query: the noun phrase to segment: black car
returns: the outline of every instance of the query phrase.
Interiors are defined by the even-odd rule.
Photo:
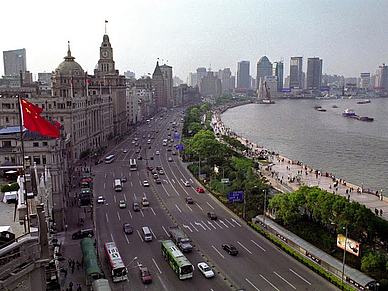
[[[134,202],[133,205],[133,210],[136,212],[140,211],[140,205],[136,202]]]
[[[123,225],[123,229],[125,234],[132,234],[133,232],[133,230],[129,223],[124,223]]]
[[[227,251],[230,255],[237,255],[238,253],[238,249],[237,251],[236,247],[231,244],[227,243],[223,243],[225,244],[222,244],[222,248]]]
[[[207,215],[211,220],[216,220],[217,219],[217,215],[213,212],[208,212]]]

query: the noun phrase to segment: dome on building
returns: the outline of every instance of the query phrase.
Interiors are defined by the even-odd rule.
[[[270,63],[270,62],[267,56],[263,56],[263,58],[262,56],[258,62],[258,64],[266,62],[264,63]]]
[[[65,60],[56,68],[55,73],[65,76],[67,75],[70,76],[82,76],[84,72],[82,68],[78,63],[74,61],[75,57],[71,56],[70,45],[69,43],[68,48],[67,56],[64,57]]]

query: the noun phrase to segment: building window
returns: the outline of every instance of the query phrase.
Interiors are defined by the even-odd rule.
[[[39,147],[39,143],[37,142],[33,142],[33,147]]]
[[[11,147],[11,141],[2,141],[2,147]]]
[[[34,156],[33,158],[33,162],[37,164],[35,165],[40,165],[41,164],[41,160],[40,156]]]
[[[46,157],[44,154],[42,157],[42,161],[43,165],[46,165],[47,161],[46,162]]]
[[[5,120],[6,123],[9,123],[9,117],[6,117]]]
[[[43,142],[43,146],[47,146],[49,144],[47,142]]]

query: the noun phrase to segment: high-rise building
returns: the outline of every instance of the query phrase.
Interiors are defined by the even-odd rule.
[[[200,87],[201,89],[200,93],[204,96],[209,95],[217,95],[221,94],[222,90],[221,80],[214,74],[209,67],[209,71],[208,71],[206,76],[201,79]]]
[[[302,89],[303,87],[303,81],[302,64],[303,58],[301,57],[291,57],[290,62],[290,88],[297,89]]]
[[[383,89],[388,89],[388,66],[384,65],[386,64],[384,62],[383,64],[379,66],[379,68],[376,72],[375,83],[375,87],[377,87]]]
[[[322,68],[323,60],[318,58],[308,58],[307,68],[306,83],[306,89],[313,90],[320,90],[321,86],[322,74]]]
[[[238,62],[237,75],[237,87],[240,88],[250,88],[250,62],[248,61],[240,61],[242,62]]]
[[[277,77],[277,91],[280,92],[281,92],[283,88],[283,84],[284,66],[283,61],[278,61],[280,62],[274,62],[272,68],[272,75]]]
[[[230,94],[231,90],[230,82],[231,78],[231,72],[230,68],[224,68],[224,69],[219,71],[218,77],[220,78],[222,87],[222,94]]]
[[[168,107],[172,107],[174,106],[173,89],[173,76],[172,67],[165,64],[159,67],[162,73],[164,79],[165,95],[166,93],[167,105]]]
[[[24,47],[23,49],[11,50],[7,51],[3,51],[4,74],[6,76],[19,76],[20,72],[20,70],[23,74],[23,77],[26,72],[27,68],[26,61],[26,50]]]
[[[360,88],[365,89],[367,89],[371,87],[371,78],[370,73],[361,73],[360,78]]]
[[[256,86],[255,86],[257,90],[259,87],[260,80],[261,78],[263,82],[266,76],[268,76],[272,75],[272,65],[267,56],[264,56],[260,58],[260,59],[257,63],[257,69]]]
[[[233,89],[236,87],[236,77],[232,75],[230,78],[230,88]]]
[[[198,82],[197,84],[197,73],[194,73],[190,72],[188,77],[187,78],[187,82],[188,86],[194,87],[197,86]]]
[[[202,78],[206,76],[207,75],[207,71],[205,67],[198,67],[196,71],[197,71],[197,84],[199,88],[200,93],[201,91],[201,87],[200,89],[201,83]]]

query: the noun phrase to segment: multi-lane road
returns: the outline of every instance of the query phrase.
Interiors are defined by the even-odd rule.
[[[206,290],[337,290],[332,285],[288,256],[252,230],[240,219],[224,207],[208,193],[199,193],[195,190],[199,186],[179,159],[179,155],[173,155],[174,147],[162,146],[163,139],[167,139],[171,145],[179,143],[179,139],[174,139],[174,129],[171,122],[180,123],[181,117],[178,111],[170,112],[164,115],[161,120],[159,115],[146,124],[139,126],[137,132],[116,146],[110,153],[115,155],[115,161],[110,164],[103,163],[94,167],[94,199],[101,195],[106,198],[106,204],[95,204],[95,220],[97,231],[99,253],[105,274],[109,274],[109,269],[104,259],[103,243],[111,241],[115,242],[128,269],[129,281],[114,284],[114,290],[140,290],[145,288],[151,290]],[[178,223],[193,241],[194,249],[185,255],[195,267],[193,278],[180,281],[160,253],[160,240],[169,239],[167,228]],[[138,271],[137,262],[147,267],[151,271],[153,283],[147,285],[142,285]],[[211,279],[207,279],[198,271],[196,264],[205,260],[213,269],[216,275]],[[162,184],[156,184],[146,166],[161,166],[166,174],[159,176]],[[132,206],[133,202],[140,202],[145,195],[151,204],[138,212],[134,212]],[[231,256],[220,246],[224,243],[232,243],[239,251],[239,256]],[[145,242],[141,234],[142,226],[149,226],[153,236],[153,242]],[[129,179],[123,183],[123,192],[114,192],[114,180],[125,176]],[[138,171],[129,171],[129,158],[137,158]],[[135,231],[129,235],[124,234],[123,223],[130,223]],[[210,211],[216,212],[218,220],[209,220],[206,214]],[[193,197],[194,204],[186,204],[185,197]],[[127,208],[119,208],[119,200],[125,200]],[[145,179],[151,184],[145,188],[142,183]],[[190,187],[184,185],[185,180],[190,182]],[[151,143],[147,144],[150,135]],[[173,161],[167,161],[170,156]]]

